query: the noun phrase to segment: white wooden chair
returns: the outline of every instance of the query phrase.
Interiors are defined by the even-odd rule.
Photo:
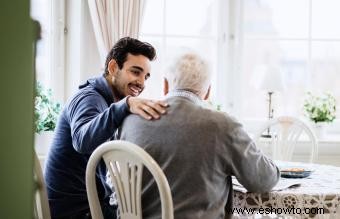
[[[45,183],[42,172],[42,169],[38,158],[36,154],[36,152],[34,152],[34,177],[35,189],[35,193],[34,200],[35,198],[34,207],[34,218],[39,219],[51,219],[50,212],[50,211]]]
[[[113,183],[118,200],[118,204],[120,212],[120,219],[141,219],[142,217],[141,201],[142,181],[142,176],[143,166],[146,167],[154,178],[158,187],[161,201],[162,217],[164,219],[173,219],[173,203],[170,188],[167,180],[162,170],[161,169],[151,156],[140,147],[132,143],[125,141],[111,141],[102,144],[93,152],[89,160],[86,170],[86,187],[92,218],[103,219],[103,216],[96,188],[95,179],[96,168],[100,160],[103,159],[109,171],[111,179]]]
[[[255,136],[255,142],[260,148],[267,144],[267,148],[262,148],[264,151],[270,149],[272,159],[287,161],[292,161],[293,155],[299,142],[300,145],[305,145],[310,151],[308,162],[313,162],[316,160],[318,153],[318,143],[314,133],[304,122],[296,118],[287,116],[283,116],[271,120],[266,123],[259,131]],[[270,134],[268,135],[268,129]]]

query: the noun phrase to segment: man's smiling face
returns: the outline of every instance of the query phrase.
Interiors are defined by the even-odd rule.
[[[144,90],[145,82],[150,76],[150,68],[151,70],[150,60],[146,57],[142,55],[136,55],[128,54],[126,60],[123,65],[122,69],[119,69],[117,63],[116,65],[115,71],[109,75],[112,75],[111,80],[114,97],[119,100],[129,95],[133,96],[137,96]]]

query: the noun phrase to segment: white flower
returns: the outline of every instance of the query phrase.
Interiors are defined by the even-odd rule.
[[[331,122],[335,119],[336,115],[336,101],[334,97],[330,94],[326,93],[321,96],[315,96],[308,92],[307,97],[304,102],[304,107],[305,115],[315,122]]]

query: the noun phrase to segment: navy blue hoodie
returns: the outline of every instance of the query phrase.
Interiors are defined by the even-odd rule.
[[[128,106],[125,98],[118,102],[113,103],[113,97],[112,90],[103,75],[101,77],[90,79],[83,85],[79,86],[79,91],[68,101],[61,114],[56,128],[52,145],[48,157],[45,170],[45,177],[47,188],[48,196],[52,217],[58,217],[67,216],[89,208],[86,190],[85,179],[86,165],[91,154],[99,145],[108,140],[112,139],[115,132],[129,112]],[[106,168],[103,162],[99,164],[97,171],[97,186],[99,197],[102,201],[110,195],[110,190],[105,183]]]

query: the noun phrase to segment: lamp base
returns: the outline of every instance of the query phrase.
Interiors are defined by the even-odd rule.
[[[270,134],[262,134],[261,137],[264,138],[272,138],[272,135]]]

